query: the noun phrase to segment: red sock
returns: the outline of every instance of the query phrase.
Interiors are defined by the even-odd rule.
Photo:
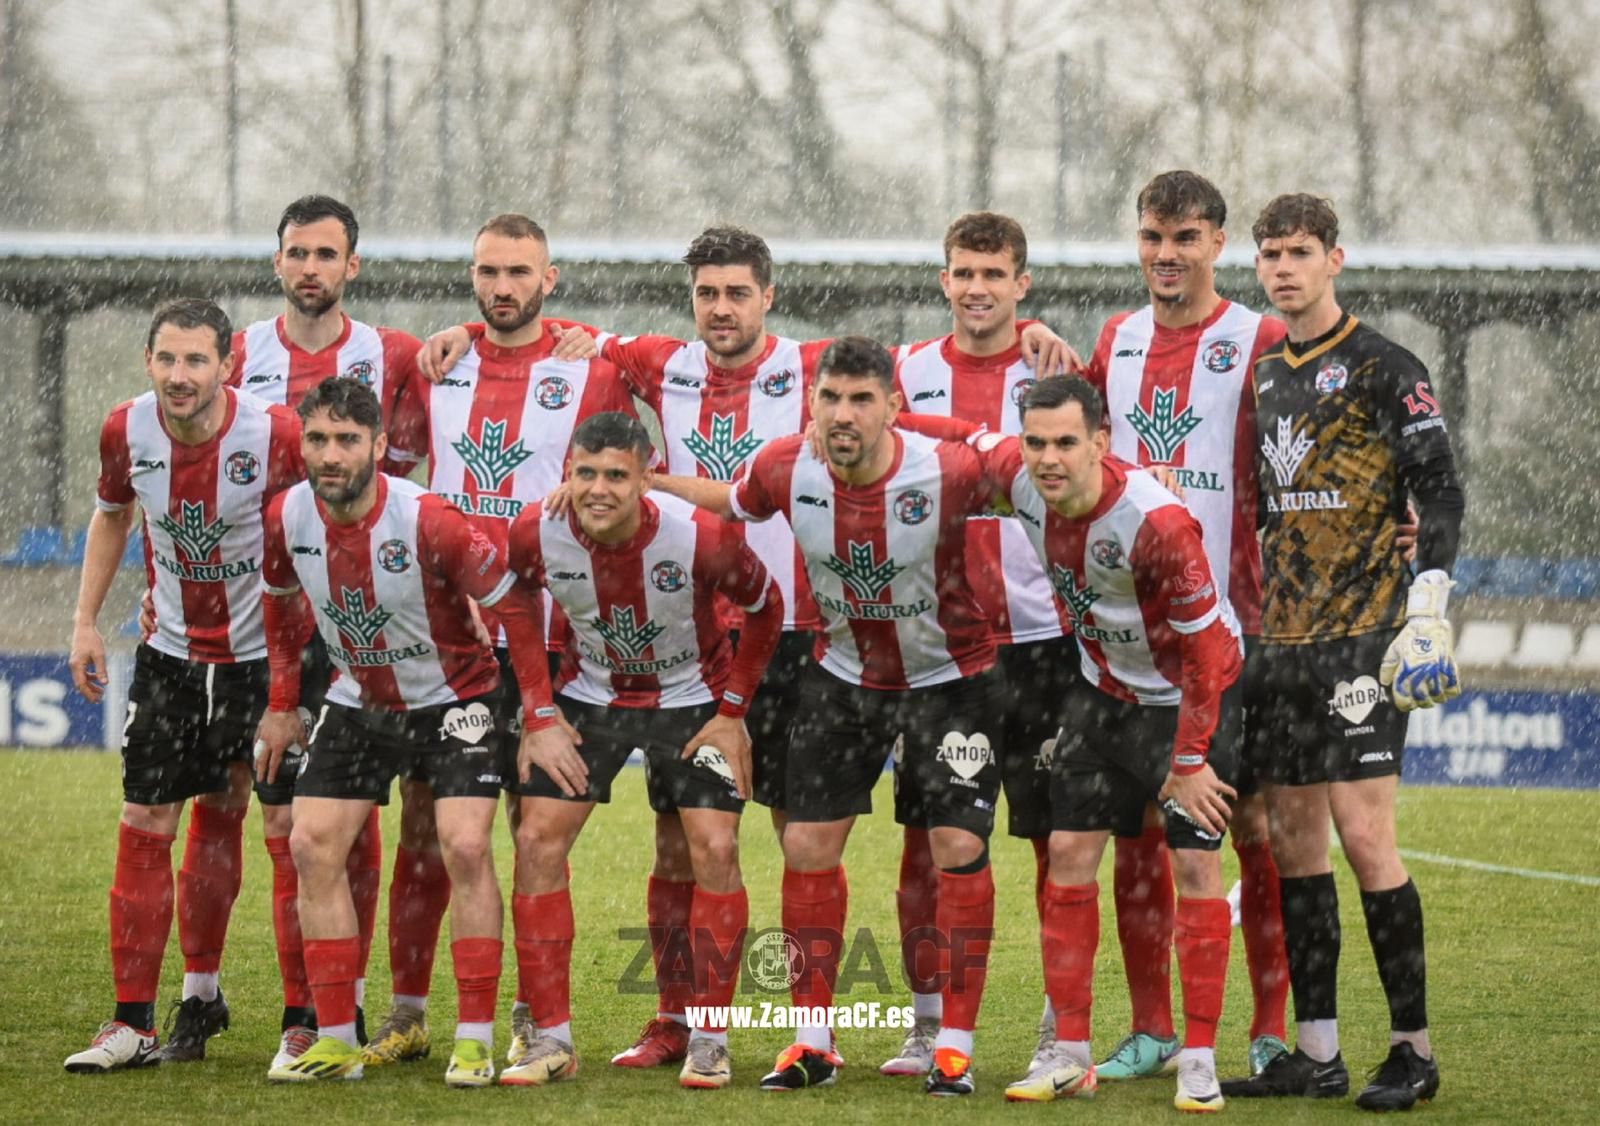
[[[1289,980],[1277,869],[1268,844],[1235,845],[1241,868],[1241,908],[1242,928],[1254,1003],[1250,1036],[1252,1040],[1266,1034],[1286,1039],[1286,1008]]]
[[[243,824],[247,808],[229,809],[213,808],[197,801],[192,803],[183,862],[178,875],[178,926],[186,973],[218,973],[231,913],[242,883],[242,846]]]
[[[465,1023],[492,1023],[495,1017],[499,983],[503,961],[503,943],[501,939],[484,937],[468,937],[452,941],[451,950],[458,994],[458,1021]]]
[[[347,858],[347,876],[356,912],[358,935],[361,941],[361,958],[358,976],[365,977],[375,928],[381,880],[382,842],[379,809],[374,806],[362,831],[357,837]]]
[[[1035,890],[1036,911],[1042,920],[1044,907],[1044,888],[1048,879],[1049,865],[1049,837],[1044,837],[1029,838],[1035,854],[1036,863]]]
[[[842,867],[819,871],[799,871],[785,866],[782,888],[782,919],[784,928],[799,942],[804,960],[802,971],[790,988],[795,1006],[826,1006],[832,1003],[842,949],[845,920]]]
[[[696,988],[691,999],[699,1006],[726,1007],[733,1001],[743,953],[749,913],[748,898],[745,888],[726,894],[712,893],[696,885],[693,894],[690,927],[693,937],[694,983]],[[705,1031],[726,1032],[726,1024],[707,1024],[701,1026]]]
[[[575,930],[570,891],[565,889],[541,895],[516,894],[513,898],[513,914],[519,978],[518,995],[530,1004],[532,1018],[539,1027],[549,1027],[571,1020],[570,987],[572,949]]]
[[[360,939],[353,935],[346,938],[304,941],[306,972],[313,997],[319,1024],[323,1029],[356,1021],[355,981],[358,975],[360,952]]]
[[[312,1000],[306,974],[303,943],[298,914],[298,875],[291,855],[289,837],[266,838],[266,845],[273,867],[273,918],[278,958],[286,1007],[311,1007]]]
[[[1116,838],[1114,892],[1117,927],[1132,1006],[1132,1030],[1167,1039],[1174,1035],[1170,964],[1174,922],[1174,883],[1163,828],[1146,829],[1139,838]]]
[[[402,845],[397,848],[389,895],[389,942],[393,992],[397,994],[426,997],[430,991],[432,972],[441,924],[449,904],[451,885],[441,853],[428,850],[412,851]]]
[[[1184,1047],[1215,1047],[1216,1029],[1222,1009],[1231,935],[1231,911],[1226,899],[1202,899],[1180,898],[1177,903],[1175,936],[1184,1001],[1185,1027]]]
[[[150,833],[119,823],[118,848],[110,897],[110,944],[117,1002],[154,1002],[157,997],[162,960],[172,924],[174,896],[171,850],[174,837]]]
[[[938,877],[937,929],[948,941],[940,961],[943,974],[942,1027],[961,1030],[975,1030],[985,985],[994,923],[995,893],[991,866],[986,864],[981,871],[967,875],[940,870]]]
[[[924,995],[938,991],[941,951],[936,935],[940,897],[940,874],[933,861],[928,830],[907,827],[904,831],[904,840],[897,894],[897,904],[903,968],[912,992]]]
[[[681,1016],[694,994],[694,974],[691,935],[691,912],[697,889],[693,881],[671,881],[650,875],[647,887],[647,920],[659,994],[658,1012]]]
[[[1062,885],[1047,881],[1044,892],[1041,926],[1041,942],[1046,990],[1056,1015],[1057,1039],[1090,1040],[1094,966],[1100,931],[1099,884]]]

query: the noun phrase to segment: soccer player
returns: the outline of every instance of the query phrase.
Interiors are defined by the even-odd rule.
[[[209,300],[187,299],[166,303],[153,316],[144,355],[153,390],[113,409],[102,428],[97,506],[89,530],[69,661],[78,690],[90,701],[100,701],[107,678],[106,651],[96,623],[133,526],[136,501],[145,514],[146,564],[157,614],[156,629],[138,649],[122,743],[124,802],[109,909],[117,1008],[89,1048],[66,1059],[69,1072],[99,1072],[160,1063],[154,1013],[161,964],[175,909],[170,848],[186,801],[193,796],[186,848],[177,881],[179,935],[185,961],[184,996],[167,1040],[171,1060],[203,1059],[206,1040],[229,1026],[230,1013],[217,979],[231,910],[241,883],[243,821],[249,800],[251,743],[268,682],[259,579],[263,546],[262,508],[272,496],[303,477],[298,425],[293,415],[224,386],[233,366],[227,314]]]
[[[1407,711],[1440,703],[1460,692],[1446,610],[1464,505],[1443,412],[1420,360],[1338,306],[1334,282],[1343,266],[1336,214],[1326,199],[1293,193],[1268,202],[1253,227],[1258,278],[1288,327],[1287,340],[1256,364],[1264,573],[1262,644],[1246,663],[1251,698],[1264,701],[1248,735],[1267,772],[1272,845],[1278,863],[1298,1046],[1257,1075],[1223,1084],[1227,1095],[1341,1097],[1349,1088],[1337,1031],[1336,984],[1341,941],[1337,896],[1328,852],[1330,815],[1360,887],[1369,938],[1391,1014],[1390,1054],[1356,1101],[1365,1110],[1403,1110],[1436,1094],[1440,1077],[1428,1034],[1423,916],[1420,897],[1396,850],[1395,799],[1401,772]],[[1421,508],[1414,579],[1393,549],[1409,493]]]
[[[1031,839],[1036,855],[1036,904],[1041,906],[1050,822],[1048,776],[1059,719],[1057,703],[1078,678],[1076,649],[1065,628],[1048,581],[1017,521],[993,512],[968,521],[965,558],[970,583],[994,631],[1005,688],[1002,770],[1011,835]],[[950,335],[897,349],[897,381],[909,411],[978,423],[997,433],[1016,433],[1020,425],[1016,407],[1041,370],[1023,360],[1017,309],[1030,287],[1025,230],[1011,217],[982,211],[961,216],[946,230],[941,285],[951,307],[953,326]],[[933,928],[939,885],[926,830],[916,825],[913,811],[897,808],[897,819],[906,826],[897,897],[904,971],[912,989],[915,1020],[899,1052],[879,1068],[886,1075],[927,1075],[942,1014],[936,948],[921,939]],[[1054,1042],[1054,1021],[1048,1012],[1041,1024],[1041,1050]],[[1079,358],[1061,342],[1065,363],[1080,367]]]
[[[1190,171],[1170,171],[1155,176],[1136,197],[1138,257],[1151,301],[1139,310],[1115,314],[1103,326],[1085,376],[1105,398],[1111,454],[1132,464],[1166,467],[1201,525],[1211,570],[1252,648],[1260,631],[1260,557],[1256,534],[1255,404],[1251,373],[1256,359],[1283,339],[1284,324],[1223,298],[1215,289],[1215,264],[1226,243],[1224,197],[1208,180]],[[1132,1029],[1096,1068],[1100,1079],[1136,1078],[1172,1071],[1180,1045],[1173,1023],[1170,965],[1175,917],[1173,874],[1159,809],[1151,804],[1144,825],[1115,839],[1114,890],[1117,926],[1132,1006]],[[1233,782],[1241,795],[1229,827],[1241,870],[1241,920],[1254,1000],[1249,1057],[1253,1072],[1288,1049],[1284,1043],[1288,974],[1277,892],[1277,872],[1269,846],[1265,804],[1255,766],[1246,759]],[[1247,726],[1252,702],[1245,696]]]
[[[300,649],[313,621],[338,669],[296,782],[291,846],[297,870],[306,967],[319,1019],[319,1038],[306,1052],[268,1072],[277,1082],[362,1077],[363,1065],[355,1034],[355,987],[360,955],[354,904],[345,877],[346,855],[396,773],[417,759],[435,795],[439,839],[454,891],[452,930],[459,1017],[446,1083],[457,1088],[492,1084],[492,1028],[502,957],[502,899],[495,878],[490,833],[502,782],[496,725],[501,674],[491,651],[473,632],[468,600],[498,608],[525,692],[544,659],[531,606],[514,588],[503,553],[472,528],[457,509],[409,481],[377,472],[386,444],[378,398],[358,381],[330,377],[302,399],[303,448],[310,479],[285,492],[268,507],[263,568],[272,694],[258,729],[260,778],[275,780],[288,746],[304,736],[298,713]]]
[[[973,1040],[993,926],[994,894],[987,844],[999,791],[1001,687],[991,632],[971,590],[963,557],[966,519],[988,507],[982,470],[971,448],[897,431],[892,424],[901,405],[890,354],[874,341],[852,336],[834,341],[820,358],[810,406],[827,458],[817,457],[800,434],[768,442],[735,487],[703,478],[658,477],[664,488],[724,515],[760,522],[782,513],[793,528],[823,623],[805,679],[785,769],[789,820],[784,832],[783,923],[805,946],[805,969],[790,989],[796,1006],[829,1006],[833,997],[845,925],[843,851],[856,816],[871,811],[871,791],[894,744],[898,814],[929,832],[932,858],[938,869],[935,920],[941,954],[943,1017],[925,1089],[938,1096],[971,1094]],[[807,1026],[761,1082],[765,1090],[789,1090],[832,1083],[841,1064],[827,1027]]]
[[[1007,1087],[1007,1099],[1026,1102],[1093,1095],[1098,1083],[1089,1042],[1094,959],[1100,931],[1096,874],[1109,835],[1138,829],[1150,800],[1163,802],[1165,836],[1176,856],[1179,891],[1176,934],[1186,1013],[1185,1043],[1177,1053],[1177,1108],[1196,1112],[1222,1109],[1213,1056],[1232,932],[1218,854],[1235,792],[1229,783],[1237,764],[1238,690],[1243,648],[1238,624],[1211,571],[1199,524],[1182,503],[1147,474],[1108,455],[1101,397],[1091,385],[1077,377],[1041,380],[1022,395],[1022,437],[978,436],[989,477],[1015,512],[1054,588],[1081,653],[1082,679],[1068,688],[1060,705],[1061,731],[1051,760],[1049,866],[1040,924],[1045,975],[1056,1021],[1050,1046],[1036,1055],[1025,1077]]]
[[[557,487],[573,429],[584,419],[608,410],[634,411],[632,397],[616,370],[605,361],[575,358],[580,351],[595,352],[588,335],[577,331],[558,341],[543,314],[543,303],[559,280],[559,268],[551,264],[547,237],[540,225],[524,215],[508,213],[489,219],[474,236],[471,275],[475,299],[486,321],[486,331],[451,373],[436,383],[415,375],[402,395],[393,428],[405,444],[428,456],[428,489],[460,508],[470,524],[505,555],[511,522],[523,508]],[[369,1067],[420,1058],[431,1050],[426,1011],[439,928],[451,893],[442,873],[428,874],[431,798],[425,785],[410,779],[402,787],[404,805],[420,839],[402,841],[393,888],[415,888],[406,899],[391,897],[391,957],[394,1005],[363,1054]],[[499,717],[502,734],[515,735],[520,724],[504,634],[492,610],[480,613],[503,670],[505,714]],[[532,1036],[524,997],[513,1006],[508,1063],[521,1059]],[[559,651],[563,630],[558,620],[550,624],[553,650]],[[508,788],[508,809],[514,824],[517,806]],[[558,320],[555,326],[587,328]]]
[[[653,450],[645,427],[631,414],[607,412],[590,417],[574,433],[567,470],[571,506],[560,518],[546,519],[539,504],[526,508],[511,527],[511,566],[532,593],[547,589],[564,612],[569,634],[555,697],[572,729],[557,723],[549,686],[541,680],[520,765],[515,912],[521,988],[539,1032],[523,1058],[502,1073],[502,1084],[541,1085],[573,1077],[579,1065],[571,1030],[570,971],[574,926],[567,862],[572,847],[598,802],[609,802],[612,781],[635,747],[645,752],[650,805],[661,815],[677,813],[695,880],[687,925],[692,1004],[713,1013],[732,1003],[748,920],[748,901],[738,862],[739,815],[751,790],[751,741],[743,719],[779,640],[785,616],[780,588],[732,525],[671,499],[647,500]],[[679,1081],[686,1088],[721,1088],[732,1080],[725,1022],[693,1027]],[[740,643],[735,657],[723,616],[723,603],[740,609]]]

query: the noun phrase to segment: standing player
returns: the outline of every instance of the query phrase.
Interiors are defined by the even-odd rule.
[[[460,1019],[445,1082],[459,1088],[492,1084],[492,1027],[502,959],[502,902],[493,867],[491,827],[502,783],[496,729],[500,673],[491,651],[473,634],[468,599],[499,609],[524,686],[544,660],[530,604],[515,590],[502,552],[471,528],[458,510],[413,483],[376,472],[386,446],[378,399],[358,381],[330,377],[299,404],[309,480],[283,493],[267,509],[264,568],[271,699],[259,727],[261,778],[274,780],[287,747],[303,735],[298,715],[300,644],[312,616],[340,673],[330,689],[296,785],[291,845],[300,881],[299,905],[307,970],[320,1022],[320,1037],[306,1052],[268,1072],[278,1082],[362,1077],[362,1055],[355,1038],[355,987],[360,955],[354,904],[344,878],[347,853],[396,773],[416,758],[435,794],[439,839],[454,890],[453,949]]]
[[[1186,504],[1200,522],[1212,571],[1252,646],[1260,628],[1260,558],[1256,535],[1255,405],[1251,372],[1258,357],[1283,339],[1283,323],[1222,298],[1215,289],[1215,264],[1226,243],[1224,197],[1208,180],[1190,171],[1172,171],[1155,176],[1137,195],[1138,255],[1151,303],[1107,320],[1085,376],[1105,398],[1111,454],[1129,463],[1164,467],[1182,487]],[[1172,1070],[1180,1044],[1173,1025],[1170,965],[1175,919],[1172,867],[1159,812],[1152,804],[1142,827],[1116,837],[1114,890],[1118,931],[1132,1006],[1132,1030],[1097,1067],[1101,1079],[1137,1078]],[[1253,1072],[1283,1053],[1288,976],[1277,890],[1277,872],[1268,844],[1265,804],[1252,763],[1244,761],[1236,782],[1241,797],[1230,826],[1241,871],[1241,916],[1254,1002],[1249,1056]]]
[[[539,1033],[522,1059],[504,1072],[501,1083],[539,1085],[573,1077],[578,1065],[570,1024],[570,964],[574,931],[568,872],[568,854],[597,803],[609,801],[611,782],[634,748],[644,749],[651,807],[680,821],[695,884],[687,924],[691,1002],[703,1011],[727,1008],[733,998],[748,920],[748,901],[738,862],[738,827],[744,801],[751,791],[751,742],[743,719],[779,640],[785,614],[780,589],[732,525],[675,501],[646,499],[653,451],[644,425],[630,415],[614,411],[590,417],[574,433],[569,461],[570,511],[547,520],[540,505],[526,508],[511,528],[511,559],[516,575],[534,591],[548,590],[566,615],[568,639],[556,690],[563,714],[580,735],[580,751],[567,727],[557,723],[548,684],[541,682],[517,785],[522,807],[518,825],[515,909],[522,988]],[[692,1028],[679,1083],[687,1088],[721,1088],[732,1080],[726,1025]],[[722,604],[739,608],[741,639],[735,659]]]
[[[66,1059],[67,1071],[96,1072],[204,1057],[206,1039],[229,1026],[230,1014],[217,980],[224,942],[242,871],[242,826],[249,799],[251,735],[263,703],[268,678],[259,581],[263,546],[262,509],[271,496],[304,477],[297,422],[291,414],[229,389],[231,327],[224,312],[208,300],[168,302],[155,312],[144,354],[154,389],[112,411],[102,429],[97,508],[90,524],[70,657],[75,683],[88,700],[99,701],[106,681],[106,652],[96,622],[133,525],[136,500],[145,513],[146,561],[158,626],[138,650],[122,744],[124,802],[109,913],[117,1008],[89,1048]],[[184,994],[165,1052],[158,1056],[153,1008],[175,903],[170,851],[184,802],[195,797],[177,892],[180,940],[185,960]]]
[[[992,635],[971,590],[962,557],[966,519],[987,507],[982,470],[972,450],[893,429],[900,403],[890,353],[864,337],[844,337],[830,345],[821,358],[810,404],[828,460],[818,459],[799,434],[767,443],[735,488],[705,479],[663,478],[663,487],[724,515],[757,522],[782,513],[794,530],[824,625],[807,670],[786,766],[789,823],[784,831],[783,923],[788,932],[808,937],[804,971],[790,988],[795,1006],[831,1005],[846,921],[842,854],[856,816],[871,811],[871,792],[895,739],[897,808],[913,827],[928,829],[938,885],[935,921],[941,944],[944,1015],[926,1088],[938,1096],[971,1094],[973,1040],[993,926],[994,894],[987,844],[1000,788],[995,721],[1003,704]],[[787,1090],[833,1083],[840,1062],[827,1027],[807,1026],[762,1082],[764,1090]]]
[[[1017,520],[984,513],[968,521],[966,559],[969,581],[994,630],[1005,687],[1002,769],[1012,835],[1031,839],[1036,853],[1036,903],[1041,905],[1050,822],[1048,771],[1059,719],[1056,703],[1077,680],[1077,654],[1047,580]],[[909,411],[978,423],[997,433],[1016,433],[1020,424],[1016,407],[1039,373],[1023,360],[1016,313],[1030,286],[1025,232],[1013,218],[984,211],[960,216],[947,230],[944,241],[945,266],[939,280],[952,309],[953,330],[949,335],[898,349],[898,382]],[[879,1068],[890,1075],[928,1074],[942,1013],[936,949],[918,938],[934,926],[939,885],[926,831],[916,825],[913,811],[897,807],[897,819],[906,826],[897,899],[904,970],[912,987],[915,1021],[899,1053]],[[1041,1028],[1041,1047],[1054,1042],[1053,1022],[1047,1009]],[[1077,367],[1079,358],[1062,344],[1067,362]]]
[[[1396,850],[1395,808],[1408,710],[1440,703],[1460,693],[1446,609],[1464,504],[1442,412],[1427,371],[1417,358],[1340,308],[1333,284],[1343,265],[1336,215],[1327,200],[1294,193],[1271,200],[1253,226],[1258,278],[1289,326],[1285,344],[1262,358],[1255,371],[1260,429],[1264,587],[1262,644],[1246,664],[1252,698],[1264,701],[1249,736],[1267,772],[1273,851],[1277,855],[1297,1029],[1297,1048],[1258,1075],[1224,1084],[1227,1095],[1340,1097],[1348,1090],[1348,1073],[1340,1055],[1336,1016],[1339,913],[1328,849],[1330,815],[1361,888],[1362,907],[1391,1017],[1391,1052],[1356,1103],[1369,1110],[1403,1110],[1436,1094],[1440,1078],[1428,1035],[1423,917],[1420,897]],[[1421,508],[1415,579],[1392,549],[1409,493]],[[1392,688],[1393,709],[1379,685]]]
[[[632,397],[614,368],[604,361],[572,358],[583,346],[595,350],[585,333],[558,342],[548,329],[542,306],[559,279],[543,228],[526,216],[507,213],[488,220],[474,236],[471,274],[474,296],[486,322],[486,332],[448,376],[435,383],[415,376],[401,399],[394,426],[403,444],[427,455],[429,490],[455,505],[504,557],[510,524],[524,506],[548,494],[559,482],[573,429],[584,419],[603,411],[633,411]],[[431,1049],[425,1014],[439,929],[451,893],[442,873],[428,875],[425,837],[402,841],[393,888],[416,888],[397,921],[398,899],[391,898],[391,955],[394,1006],[363,1055],[372,1067],[422,1057]],[[502,665],[507,689],[501,700],[509,710],[499,718],[503,732],[516,733],[518,722],[503,633],[492,610],[481,614]],[[431,799],[426,787],[409,779],[403,786],[404,803],[420,833],[431,823]],[[513,1033],[507,1059],[513,1063],[524,1054],[532,1032],[526,1022],[526,998],[519,998],[512,1012]],[[560,650],[561,625],[551,622],[551,650]]]

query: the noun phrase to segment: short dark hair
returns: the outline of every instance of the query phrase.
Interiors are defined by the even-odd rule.
[[[315,386],[298,405],[297,412],[303,422],[308,422],[311,416],[319,410],[325,410],[336,420],[353,422],[375,433],[382,429],[383,423],[381,404],[372,389],[356,378],[344,376],[330,376]]]
[[[229,317],[214,301],[202,298],[180,298],[164,302],[154,313],[147,336],[147,349],[153,349],[158,331],[163,325],[171,324],[184,329],[211,327],[216,335],[217,352],[220,359],[225,359],[230,355],[233,331]]]
[[[1288,193],[1277,196],[1264,206],[1252,227],[1252,234],[1258,246],[1267,239],[1288,237],[1301,232],[1319,239],[1326,250],[1333,250],[1337,244],[1339,221],[1330,199],[1306,193]]]
[[[607,411],[591,415],[576,428],[572,437],[572,448],[595,454],[607,449],[631,451],[648,467],[652,459],[653,447],[648,431],[638,418],[621,411]]]
[[[762,290],[771,284],[773,268],[771,252],[766,242],[758,235],[737,226],[715,226],[706,229],[691,242],[682,260],[690,268],[692,279],[702,266],[748,266]]]
[[[1036,381],[1026,391],[1019,405],[1019,417],[1025,421],[1028,411],[1038,409],[1053,409],[1064,406],[1070,402],[1077,402],[1081,408],[1088,432],[1091,436],[1102,427],[1104,422],[1104,401],[1099,391],[1082,377],[1055,375]]]
[[[875,378],[890,394],[895,390],[895,367],[893,358],[885,347],[869,337],[858,335],[839,337],[827,346],[819,359],[817,369],[818,377],[837,375]]]
[[[302,226],[328,218],[337,219],[343,227],[347,236],[349,252],[354,252],[358,242],[359,226],[352,208],[329,195],[311,194],[299,198],[286,207],[277,226],[278,243],[281,249],[284,231],[290,225]]]
[[[489,233],[512,239],[534,239],[548,246],[548,238],[544,229],[536,222],[527,216],[517,213],[503,213],[490,219],[481,226],[474,237],[474,244],[481,235]]]
[[[1156,175],[1140,192],[1137,198],[1136,215],[1141,217],[1147,212],[1161,220],[1180,220],[1192,217],[1211,222],[1218,228],[1224,227],[1227,211],[1226,202],[1220,191],[1206,178],[1192,171],[1174,170]]]
[[[943,249],[947,266],[954,250],[959,249],[982,253],[997,253],[1007,249],[1012,253],[1016,274],[1020,276],[1027,267],[1027,240],[1022,226],[1012,217],[992,212],[974,212],[962,215],[950,225],[944,237]]]

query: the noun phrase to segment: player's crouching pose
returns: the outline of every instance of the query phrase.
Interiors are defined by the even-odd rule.
[[[738,820],[751,789],[751,742],[743,718],[780,638],[784,609],[782,594],[759,559],[730,525],[665,497],[660,504],[644,498],[652,480],[649,434],[635,417],[607,411],[585,421],[575,430],[566,474],[571,508],[547,519],[542,504],[526,508],[510,528],[512,567],[531,595],[547,589],[567,616],[568,634],[557,691],[569,727],[559,722],[544,672],[539,673],[518,765],[520,801],[514,914],[521,987],[539,1032],[522,1058],[503,1072],[502,1084],[541,1085],[574,1077],[579,1066],[571,1030],[570,971],[574,926],[566,858],[597,803],[609,801],[612,781],[636,746],[645,752],[650,805],[659,814],[677,813],[687,839],[695,883],[689,921],[693,1006],[727,1009],[733,998],[749,914],[738,861]],[[694,1019],[680,1081],[687,1088],[720,1088],[732,1079],[725,1021]],[[737,658],[719,611],[720,598],[744,610]]]
[[[1108,456],[1100,394],[1079,377],[1041,380],[1022,397],[1022,438],[979,437],[988,473],[1014,508],[1072,620],[1085,680],[1068,690],[1051,780],[1052,829],[1041,928],[1045,980],[1057,1021],[1055,1046],[1036,1058],[1027,1076],[1007,1087],[1007,1099],[1037,1101],[1093,1093],[1097,1083],[1089,1045],[1093,968],[1100,931],[1097,872],[1110,833],[1138,832],[1147,801],[1162,802],[1179,891],[1176,937],[1186,1013],[1185,1046],[1178,1054],[1177,1108],[1213,1112],[1224,1105],[1215,1074],[1214,1048],[1232,933],[1218,854],[1229,816],[1239,717],[1236,683],[1242,668],[1241,632],[1228,602],[1219,596],[1195,517],[1154,478]]]
[[[272,781],[288,747],[304,736],[298,712],[300,648],[314,621],[338,670],[296,784],[291,845],[300,882],[299,906],[307,970],[322,1034],[306,1053],[268,1072],[278,1081],[361,1078],[363,1065],[355,1034],[355,984],[360,954],[354,906],[345,876],[346,857],[374,802],[385,797],[395,774],[420,761],[435,789],[440,842],[454,890],[452,932],[460,1023],[445,1082],[471,1088],[493,1083],[492,1028],[502,957],[500,892],[493,869],[490,832],[502,781],[500,736],[494,723],[501,674],[492,653],[472,632],[468,599],[495,607],[505,625],[525,699],[530,675],[545,659],[526,596],[516,590],[502,554],[469,526],[460,511],[408,481],[377,473],[386,445],[378,399],[355,380],[331,378],[320,384],[299,404],[309,481],[286,491],[269,506],[263,572],[271,681],[270,703],[259,727],[258,775]]]
[[[102,428],[97,508],[90,525],[69,663],[78,689],[90,701],[100,700],[106,681],[106,651],[96,623],[140,505],[146,515],[147,565],[159,614],[157,629],[138,650],[122,742],[124,802],[110,903],[111,952],[117,1002],[115,1014],[87,1049],[65,1060],[67,1071],[94,1073],[204,1057],[206,1039],[227,1027],[231,1018],[217,980],[228,923],[242,875],[242,827],[249,797],[249,747],[268,679],[259,582],[263,506],[278,492],[304,476],[296,418],[223,386],[232,366],[229,318],[211,301],[187,299],[167,303],[154,313],[144,358],[154,389],[112,411]],[[184,801],[195,796],[177,889],[180,940],[185,959],[185,997],[165,1048],[159,1055],[153,1008],[175,906],[170,852]]]

